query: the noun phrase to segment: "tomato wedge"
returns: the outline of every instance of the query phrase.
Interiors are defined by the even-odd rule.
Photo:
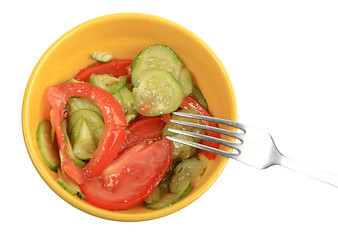
[[[80,186],[82,193],[84,193],[88,202],[98,207],[111,210],[123,210],[135,206],[143,201],[153,192],[165,173],[172,163],[171,156],[171,143],[168,139],[164,138],[152,143],[148,141],[144,141],[126,150],[110,165],[104,170],[101,176],[89,180]]]
[[[89,80],[90,76],[93,74],[110,74],[114,76],[115,77],[119,77],[125,75],[127,76],[127,79],[130,83],[130,70],[128,70],[128,68],[132,63],[133,60],[115,59],[111,61],[106,63],[100,63],[93,65],[91,65],[81,69],[75,76],[74,79],[85,82]]]
[[[135,145],[145,140],[156,140],[160,139],[162,135],[162,131],[166,123],[163,121],[161,116],[157,116],[159,117],[150,117],[144,118],[137,120],[129,125],[127,129],[131,132],[126,137],[126,139],[120,151]]]
[[[100,174],[105,167],[113,160],[119,151],[125,139],[126,134],[125,127],[127,124],[124,113],[122,108],[112,95],[101,88],[87,83],[66,83],[50,87],[47,93],[48,99],[51,104],[53,112],[52,117],[53,126],[55,130],[58,145],[65,159],[62,166],[66,173],[75,180],[78,184],[82,184],[87,178],[92,178]],[[79,168],[69,157],[67,153],[67,147],[61,125],[63,118],[64,120],[63,114],[66,103],[70,97],[81,97],[86,98],[94,102],[100,108],[105,124],[105,129],[98,147],[94,153],[94,155],[89,162],[84,168]]]
[[[188,96],[186,96],[183,101],[180,107],[186,109],[192,109],[196,111],[200,114],[206,116],[211,116],[202,106],[193,99]],[[219,148],[220,146],[219,144],[212,142],[204,140],[200,143],[214,148]],[[215,159],[217,156],[217,154],[202,150],[200,151],[209,159]],[[218,138],[220,138],[220,134],[215,132],[207,131],[207,135]],[[217,127],[217,124],[213,122],[205,121],[201,120],[202,123],[209,126]]]

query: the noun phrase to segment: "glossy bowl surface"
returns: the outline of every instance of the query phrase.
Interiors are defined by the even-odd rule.
[[[127,210],[119,211],[110,211],[101,209],[91,205],[75,196],[68,194],[56,181],[56,174],[50,171],[40,155],[36,140],[36,130],[40,121],[49,118],[49,104],[46,99],[45,93],[47,88],[71,78],[76,74],[78,70],[94,62],[89,56],[91,52],[108,50],[115,54],[116,58],[132,59],[142,50],[146,47],[153,44],[166,44],[172,48],[191,72],[195,84],[201,89],[207,100],[211,114],[215,116],[237,121],[237,107],[233,88],[228,75],[222,63],[212,50],[198,37],[190,31],[179,25],[166,19],[152,15],[136,13],[120,13],[99,17],[80,24],[66,33],[50,46],[41,58],[34,69],[28,82],[23,100],[22,117],[23,134],[28,152],[36,170],[53,191],[70,204],[79,209],[92,215],[107,219],[121,221],[139,221],[159,218],[175,212],[190,204],[204,193],[215,181],[219,176],[227,163],[227,159],[219,156],[216,160],[209,161],[208,167],[203,177],[184,199],[169,207],[157,211],[149,210],[142,206],[138,206]]]

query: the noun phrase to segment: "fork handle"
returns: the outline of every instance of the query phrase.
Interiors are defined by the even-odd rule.
[[[282,155],[279,161],[279,165],[293,170],[306,175],[314,178],[334,186],[338,188],[338,176],[324,171],[319,170],[309,166],[302,163],[288,158]]]

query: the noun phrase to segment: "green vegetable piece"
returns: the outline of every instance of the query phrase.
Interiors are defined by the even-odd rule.
[[[82,117],[86,123],[93,138],[97,147],[99,144],[100,140],[105,128],[105,126],[104,122],[102,118],[99,114],[94,111],[86,109],[80,109],[72,114],[68,120],[68,123],[70,131],[70,135],[76,134],[77,133],[73,132],[73,128],[78,119]]]
[[[102,51],[104,52],[95,52],[91,54],[90,53],[90,57],[97,61],[102,62],[108,62],[114,59],[114,55],[111,53],[107,51]]]
[[[168,207],[174,204],[184,198],[189,191],[191,187],[191,183],[190,185],[188,185],[186,189],[180,193],[167,193],[162,195],[160,200],[159,200],[154,203],[146,204],[146,207],[149,209],[154,210],[158,210],[163,208]]]
[[[85,98],[75,97],[71,97],[68,101],[66,107],[68,114],[71,115],[75,112],[81,109],[84,109],[91,110],[102,116],[102,114],[99,108],[90,100]]]
[[[80,81],[76,81],[78,80],[71,78],[73,79],[69,79],[62,83],[80,83]]]
[[[62,168],[60,168],[57,170],[58,176],[57,182],[68,192],[72,195],[79,195],[82,199],[84,195],[82,193],[77,183],[71,178],[66,174]],[[61,152],[60,153],[61,162],[65,161],[64,160],[64,158]]]
[[[80,130],[78,134],[78,138],[77,139],[73,146],[74,153],[77,158],[85,160],[88,159],[92,158],[95,150],[96,150],[96,145],[94,140],[87,125],[85,120],[82,119]]]
[[[77,166],[82,168],[83,167],[87,164],[86,163],[77,158],[74,153],[70,140],[68,136],[67,127],[67,121],[65,118],[62,122],[62,130],[64,134],[66,144],[67,148],[66,152],[68,156]]]
[[[203,174],[206,168],[206,162],[198,160],[195,156],[190,158],[186,159],[177,164],[173,171],[173,174],[170,181],[169,186],[170,192],[175,193],[179,193],[183,191],[187,188],[188,185],[191,185],[198,181],[199,179]]]
[[[191,146],[187,145],[177,142],[173,141],[172,144],[172,158],[175,160],[183,160],[193,156],[196,152],[196,148],[195,148]],[[172,136],[176,138],[188,141],[194,141],[193,137],[183,135],[179,134],[173,134]]]
[[[146,203],[151,204],[149,203],[154,203],[160,200],[161,196],[161,187],[159,186],[157,186],[153,192],[145,201]]]
[[[134,60],[132,64],[132,73],[131,77],[133,86],[138,87],[143,80],[142,75],[146,72],[150,70],[161,70],[166,72],[170,72],[176,80],[179,79],[179,75],[183,64],[177,56],[172,49],[165,45],[160,45],[156,44],[148,47],[144,50],[138,54],[138,55]]]
[[[170,125],[168,124],[167,123],[162,132],[162,135],[167,135],[171,136],[174,134],[170,132],[169,133],[168,128],[176,129],[179,130],[192,132],[200,134],[206,134],[206,131],[202,129],[192,127],[188,126],[185,126],[177,124],[172,124]],[[188,118],[174,115],[173,114],[172,119],[177,120],[194,123],[197,124],[201,124],[199,120],[197,119]],[[196,111],[191,109],[183,109],[177,112],[189,113],[190,114],[195,114],[199,115],[200,114]],[[199,142],[202,140],[198,138],[193,138],[194,141],[198,143]]]
[[[165,71],[157,70],[153,70],[142,74],[142,80],[137,88],[133,88],[133,93],[135,101],[135,105],[136,111],[145,116],[156,116],[173,112],[180,106],[184,98],[184,94],[181,86],[175,79],[171,73]]]
[[[182,68],[182,69],[179,76],[178,80],[182,87],[183,91],[185,95],[186,96],[192,93],[193,89],[193,85],[190,72],[189,71],[187,68]]]
[[[189,96],[202,106],[204,109],[208,111],[208,105],[206,99],[205,100],[204,96],[199,88],[195,86],[194,85],[192,91],[189,95]]]
[[[111,75],[107,74],[101,74],[95,75],[97,74],[92,74],[89,79],[89,83],[102,88],[108,92],[112,94],[120,90],[125,85],[127,78],[128,77],[124,75],[117,78]]]
[[[45,120],[41,122],[40,122],[37,129],[37,145],[43,159],[49,168],[49,169],[53,171],[57,171],[57,168],[60,162],[56,140],[52,137],[52,128],[51,124],[49,120]]]

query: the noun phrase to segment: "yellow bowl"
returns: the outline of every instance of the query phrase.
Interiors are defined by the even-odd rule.
[[[94,51],[109,50],[119,59],[132,59],[144,48],[155,43],[168,45],[173,49],[192,73],[194,83],[201,89],[206,98],[209,105],[211,114],[215,116],[237,121],[237,107],[233,88],[226,70],[217,56],[199,37],[181,26],[168,20],[153,15],[134,13],[120,13],[100,17],[90,20],[77,26],[63,35],[54,43],[50,47],[41,58],[34,69],[28,82],[23,100],[22,117],[23,133],[27,149],[34,166],[40,175],[53,191],[70,204],[79,209],[92,215],[107,219],[121,221],[139,221],[159,218],[175,212],[190,204],[203,194],[215,181],[219,176],[227,163],[227,159],[219,156],[216,160],[209,161],[208,167],[203,177],[184,199],[169,207],[159,210],[149,210],[142,206],[138,206],[127,210],[119,211],[110,211],[101,209],[91,205],[85,201],[69,194],[55,181],[56,174],[50,171],[41,157],[36,143],[36,130],[39,122],[49,117],[49,105],[46,99],[45,92],[48,87],[62,82],[73,77],[79,69],[94,62],[87,56]]]

